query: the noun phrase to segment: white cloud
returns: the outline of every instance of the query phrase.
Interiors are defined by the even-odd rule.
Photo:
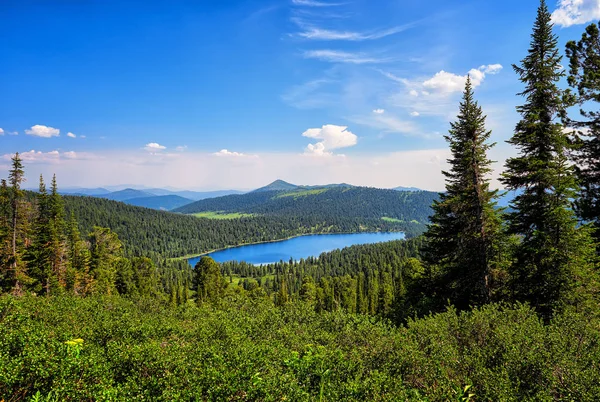
[[[35,183],[40,174],[50,177],[55,172],[62,187],[95,187],[125,184],[132,184],[156,187],[172,186],[183,189],[254,189],[279,178],[298,184],[321,184],[346,182],[357,185],[387,188],[403,185],[435,190],[443,190],[444,178],[441,172],[449,155],[448,149],[437,149],[393,152],[376,155],[353,155],[325,157],[295,153],[267,153],[258,158],[218,158],[209,153],[191,152],[182,154],[177,158],[158,158],[143,152],[132,155],[131,151],[119,150],[102,151],[96,158],[82,159],[78,151],[75,159],[60,158],[57,163],[48,162],[42,163],[24,162],[28,183]],[[0,168],[0,177],[5,177],[10,167],[10,156]],[[49,160],[53,159],[52,154],[44,156]],[[195,174],[184,174],[191,171]]]
[[[416,111],[414,111],[410,113],[411,116],[416,117],[420,116],[420,113]]]
[[[552,22],[563,27],[568,27],[573,25],[584,24],[588,22],[600,19],[600,1],[596,0],[561,0],[558,2],[559,8],[552,13]]]
[[[499,64],[493,64],[491,65],[485,65],[481,66],[477,69],[471,69],[467,75],[459,75],[441,70],[432,77],[424,81],[421,85],[425,88],[438,91],[444,93],[460,92],[464,90],[465,83],[468,75],[471,79],[472,84],[474,88],[479,87],[485,78],[486,73],[491,74],[497,74],[503,67]]]
[[[59,136],[60,130],[52,127],[41,125],[35,125],[28,129],[24,132],[29,135],[45,138],[50,138],[55,136]]]
[[[480,66],[480,68],[479,69],[484,71],[487,74],[491,74],[491,75],[499,73],[503,68],[504,67],[500,64],[491,64],[491,65],[484,66],[486,65]]]
[[[217,156],[234,157],[238,157],[245,156],[245,154],[237,152],[231,151],[226,150],[228,149],[223,149],[219,151],[213,154],[213,155]]]
[[[333,50],[329,50],[313,50],[304,52],[303,56],[306,58],[320,59],[319,60],[337,63],[366,64],[381,63],[389,61],[389,59],[383,59],[371,57],[361,53],[355,53]]]
[[[188,147],[187,145],[182,145],[184,146],[177,146],[175,149],[176,151],[181,152],[185,151]]]
[[[0,129],[0,136],[4,135],[5,133],[5,132],[1,127]]]
[[[329,152],[325,150],[325,145],[321,142],[313,144],[308,144],[304,154],[308,154],[318,156],[331,156],[334,154],[331,152]]]
[[[353,133],[347,130],[348,126],[341,126],[328,124],[318,128],[312,128],[305,131],[302,135],[304,137],[322,140],[316,143],[308,145],[305,151],[306,154],[319,155],[332,155],[331,150],[349,147],[356,145],[358,137]]]
[[[30,150],[31,151],[21,152],[19,154],[21,158],[24,162],[35,163],[48,163],[58,162],[60,154],[56,150],[48,152],[44,152],[40,151]],[[9,160],[15,155],[11,154],[4,154],[2,158],[5,160]]]
[[[383,109],[376,109],[372,111],[374,112],[372,113],[378,114],[382,114],[386,111]]]
[[[74,138],[76,138],[76,135],[71,132],[68,132],[67,135],[67,137]]]
[[[166,149],[166,147],[161,145],[157,143],[149,143],[145,145],[144,149],[149,152],[158,152]]]
[[[409,93],[410,95],[415,97],[419,96],[419,95],[418,91],[417,91],[413,89],[414,90],[410,90]]]

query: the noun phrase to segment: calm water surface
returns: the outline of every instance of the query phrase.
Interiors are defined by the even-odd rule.
[[[276,242],[242,246],[226,249],[209,254],[216,262],[222,262],[236,260],[256,264],[264,264],[282,261],[287,261],[291,258],[295,260],[312,256],[318,256],[324,252],[353,245],[375,243],[404,239],[404,233],[378,233],[333,234],[309,235]],[[201,257],[189,258],[189,262],[193,267]]]

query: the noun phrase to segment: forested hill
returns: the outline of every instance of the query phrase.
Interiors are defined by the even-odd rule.
[[[248,243],[277,240],[300,234],[354,232],[369,230],[380,231],[404,231],[409,237],[419,233],[421,227],[415,224],[385,221],[378,219],[361,219],[339,216],[319,217],[314,215],[306,216],[299,214],[295,216],[255,216],[224,220],[209,219],[148,209],[129,205],[119,202],[91,197],[63,196],[67,215],[73,212],[82,232],[89,233],[95,226],[106,227],[117,233],[120,239],[124,242],[127,253],[131,255],[173,257],[203,253],[211,250]]]
[[[174,211],[188,214],[208,211],[229,213],[234,212],[273,216],[353,217],[351,218],[378,219],[387,218],[407,222],[415,221],[423,224],[427,222],[431,212],[430,206],[437,197],[437,193],[425,191],[407,192],[363,187],[341,188],[329,188],[300,189],[289,191],[262,191],[239,195],[233,195],[198,201],[179,208]]]

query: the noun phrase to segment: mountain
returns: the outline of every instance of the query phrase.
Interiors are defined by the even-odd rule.
[[[211,198],[219,197],[228,195],[239,194],[243,194],[243,191],[233,190],[221,190],[201,192],[184,190],[185,191],[178,191],[171,193],[174,195],[178,195],[178,196],[190,199],[194,201]]]
[[[334,188],[351,188],[356,186],[345,183],[307,186],[309,185],[297,185],[278,179],[266,186],[253,190],[253,192],[276,191],[290,191],[304,189]]]
[[[75,187],[73,188],[60,189],[59,192],[62,194],[74,195],[97,196],[101,196],[110,193],[110,191],[104,188],[83,188]]]
[[[263,187],[257,189],[252,192],[256,192],[277,191],[289,191],[294,190],[300,188],[300,186],[286,182],[282,180],[275,180],[275,181]]]
[[[223,213],[241,213],[259,216],[275,216],[302,219],[308,218],[324,221],[333,220],[340,217],[362,220],[395,222],[404,225],[406,230],[422,231],[432,212],[430,207],[439,193],[425,191],[409,192],[363,187],[297,187],[287,191],[260,190],[241,195],[233,195],[197,201],[174,210],[174,212],[189,214],[204,212]],[[278,189],[281,183],[276,183]],[[412,225],[416,227],[407,228]]]
[[[130,205],[138,206],[148,208],[167,211],[175,209],[194,202],[194,200],[178,196],[179,195],[158,195],[160,196],[155,196],[135,198],[124,200],[124,202]]]
[[[414,187],[406,187],[401,186],[394,188],[391,190],[402,191],[422,191],[424,190]]]
[[[99,197],[117,201],[124,201],[136,198],[152,197],[155,195],[148,192],[137,190],[130,188],[118,191],[107,194],[102,195]]]

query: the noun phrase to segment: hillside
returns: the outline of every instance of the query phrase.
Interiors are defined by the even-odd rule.
[[[281,180],[275,180],[275,181],[263,187],[253,190],[253,192],[280,191],[308,190],[314,189],[325,188],[350,188],[355,186],[345,183],[334,184],[318,185],[298,185],[294,184]]]
[[[338,216],[321,217],[313,215],[307,216],[257,216],[226,220],[215,220],[148,209],[106,199],[89,197],[64,196],[67,217],[73,212],[78,222],[82,233],[87,234],[96,226],[106,227],[116,232],[125,245],[128,254],[150,256],[159,254],[163,257],[180,257],[184,255],[195,255],[212,250],[241,244],[282,239],[300,234],[354,232],[369,230],[382,231],[402,230],[410,237],[418,232],[414,225],[378,220],[360,219]]]
[[[439,194],[425,191],[413,192],[404,192],[363,187],[344,188],[340,187],[329,188],[297,189],[289,191],[257,191],[242,195],[235,195],[198,201],[174,210],[178,212],[188,214],[202,212],[244,213],[269,216],[311,216],[323,218],[338,217],[343,217],[367,219],[385,219],[406,222],[416,221],[421,224],[426,224],[431,213],[431,205]]]
[[[154,209],[161,210],[169,211],[188,204],[194,202],[194,200],[182,197],[175,195],[161,195],[159,196],[155,196],[135,198],[131,199],[125,200],[126,203],[131,205]]]
[[[155,195],[148,192],[129,188],[123,190],[117,191],[107,194],[102,195],[99,197],[103,198],[116,201],[125,201],[131,199],[138,198],[151,197]]]

